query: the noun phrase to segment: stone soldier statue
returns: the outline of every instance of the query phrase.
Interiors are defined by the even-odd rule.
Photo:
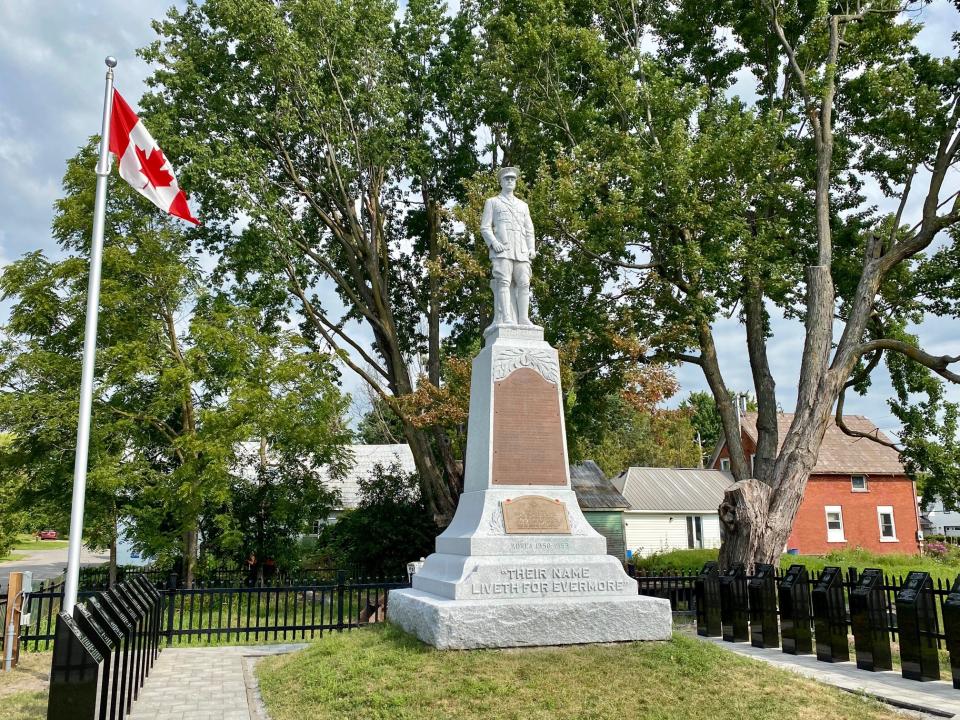
[[[518,173],[516,167],[503,167],[497,172],[501,187],[500,195],[486,199],[481,220],[481,234],[489,249],[489,255],[493,266],[491,287],[494,295],[494,325],[507,324],[531,325],[528,315],[531,262],[536,256],[534,240],[534,229],[527,204],[514,195]]]

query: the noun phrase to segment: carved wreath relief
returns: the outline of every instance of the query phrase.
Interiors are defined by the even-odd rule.
[[[559,385],[560,381],[559,365],[552,353],[545,349],[508,347],[498,352],[493,362],[493,378],[495,382],[505,378],[517,369],[524,368],[529,368],[536,371],[549,382]]]

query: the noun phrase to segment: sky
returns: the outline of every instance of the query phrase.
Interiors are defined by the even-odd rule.
[[[0,4],[0,267],[27,252],[40,249],[55,257],[58,251],[50,232],[54,201],[61,195],[60,183],[66,162],[100,127],[106,54],[117,57],[116,85],[135,109],[151,69],[135,55],[136,50],[156,38],[149,21],[163,16],[172,0],[70,0],[3,0]],[[769,353],[781,408],[790,413],[796,400],[796,381],[803,340],[802,327],[775,315]],[[739,392],[752,389],[743,330],[735,319],[718,322],[715,331],[721,364],[728,387]],[[950,34],[960,28],[960,16],[952,3],[939,0],[923,10],[920,17],[926,24],[919,40],[922,49],[941,55],[950,54]],[[898,428],[885,400],[892,394],[884,373],[879,372],[868,397],[850,396],[846,404],[847,412],[865,415],[890,434]],[[917,329],[923,347],[934,354],[960,352],[955,321],[930,321]],[[700,370],[694,366],[682,366],[677,373],[682,388],[674,404],[694,390],[707,389]],[[343,385],[357,400],[365,397],[360,380],[346,370]],[[867,188],[871,201],[888,208],[889,202],[874,188]],[[917,217],[919,194],[908,208],[906,220]],[[953,172],[947,188],[960,188],[960,173]],[[748,81],[745,77],[731,92],[747,92]],[[10,305],[0,303],[0,324],[5,320]],[[960,388],[950,388],[950,398],[960,401]]]

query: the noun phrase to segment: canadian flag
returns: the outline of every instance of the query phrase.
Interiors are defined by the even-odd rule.
[[[198,220],[191,214],[184,191],[179,188],[172,167],[147,129],[120,94],[114,89],[110,130],[109,150],[118,157],[120,175],[138,192],[159,207],[170,214],[196,224]]]

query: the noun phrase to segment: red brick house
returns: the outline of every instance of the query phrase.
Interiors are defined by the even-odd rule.
[[[876,553],[920,553],[919,522],[915,484],[906,474],[897,451],[865,439],[845,435],[832,420],[827,428],[817,463],[810,476],[787,547],[796,548],[803,554],[825,554],[838,549],[860,547]],[[747,413],[741,420],[742,439],[747,457],[751,464],[756,446],[756,413]],[[878,433],[881,438],[888,439],[864,416],[845,416],[845,422],[850,429],[868,433]],[[729,470],[729,452],[722,440],[711,458],[710,468]],[[780,413],[778,417],[778,436],[781,444],[793,419],[793,415]]]

